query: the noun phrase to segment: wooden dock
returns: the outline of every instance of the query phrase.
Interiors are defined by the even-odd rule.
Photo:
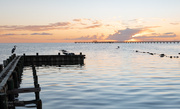
[[[25,55],[25,54],[23,55],[25,63],[24,61],[24,65],[27,66],[32,65],[32,61],[33,63],[33,64],[37,66],[46,65],[60,65],[58,66],[65,65],[79,65],[77,64],[83,65],[84,63],[85,55],[81,55],[83,54],[81,53],[78,55],[61,55],[59,52],[58,55],[39,55],[37,52],[36,55]]]
[[[37,109],[42,109],[42,102],[40,98],[40,93],[41,89],[39,84],[38,81],[38,77],[37,75],[35,66],[48,65],[59,65],[57,66],[66,65],[83,65],[84,63],[85,55],[81,55],[83,54],[81,53],[78,55],[61,55],[59,52],[58,55],[39,55],[37,52],[36,55],[26,55],[24,54],[20,56],[17,56],[14,54],[7,59],[3,61],[3,65],[0,65],[0,108],[3,109],[15,109],[15,107],[20,106],[25,106],[28,104],[34,104]],[[20,88],[21,78],[23,71],[24,66],[31,66],[32,68],[32,77],[34,81],[34,87],[22,88]],[[18,94],[21,93],[31,93],[35,93],[35,99],[30,101],[19,101],[15,100],[15,97],[18,97]]]

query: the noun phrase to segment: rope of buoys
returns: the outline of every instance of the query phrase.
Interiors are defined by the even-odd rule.
[[[160,57],[164,57],[175,58],[179,58],[179,56],[168,56],[164,54],[160,54],[148,52],[142,52],[138,50],[135,50],[136,53],[147,53],[151,55],[156,55],[156,54],[160,56]],[[179,54],[180,56],[180,53],[178,53]]]

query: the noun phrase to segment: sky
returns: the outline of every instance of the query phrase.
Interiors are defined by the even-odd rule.
[[[0,0],[0,43],[43,43],[48,42],[50,43],[84,41],[147,41],[175,41],[180,40],[180,30],[179,32],[180,24],[180,0]]]

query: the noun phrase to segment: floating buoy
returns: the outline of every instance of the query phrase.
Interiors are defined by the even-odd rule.
[[[165,56],[165,54],[161,54],[158,56],[163,57]]]
[[[155,55],[153,53],[149,53],[151,55]]]
[[[118,45],[116,49],[119,49],[120,47]]]

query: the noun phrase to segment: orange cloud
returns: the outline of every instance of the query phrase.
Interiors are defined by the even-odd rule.
[[[176,23],[169,23],[172,25],[179,25],[180,23],[174,22]]]
[[[104,35],[102,34],[101,36],[95,35],[91,36],[87,35],[88,36],[83,36],[76,38],[67,38],[63,40],[103,40],[104,39]]]
[[[85,19],[74,19],[72,20],[76,22],[77,23],[69,22],[61,22],[53,23],[46,25],[26,25],[28,26],[22,25],[10,25],[0,26],[0,31],[3,31],[1,30],[6,31],[42,31],[57,30],[61,30],[76,29],[84,29],[97,28],[102,26],[101,22],[97,20]],[[89,25],[91,26],[86,26]]]
[[[20,25],[6,26],[0,26],[0,30],[10,30],[13,31],[11,30],[16,31],[22,30],[35,31],[44,31],[58,29],[67,29],[71,27],[69,25],[71,24],[68,22],[57,22],[59,23],[55,23],[47,25],[32,25],[24,26]]]
[[[85,27],[84,28],[84,29],[97,28],[103,26],[100,24],[95,24],[97,25],[93,25]]]

